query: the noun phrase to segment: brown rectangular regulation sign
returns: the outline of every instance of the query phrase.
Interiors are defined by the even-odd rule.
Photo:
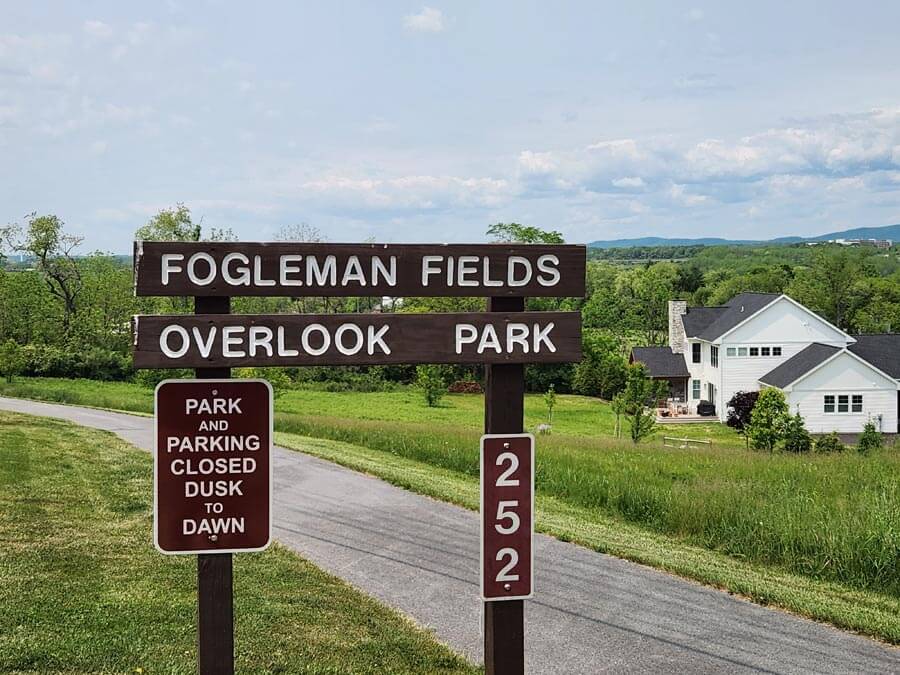
[[[188,368],[211,367],[408,364],[419,363],[534,363],[579,361],[581,357],[581,322],[579,312],[491,313],[420,314],[234,315],[175,315],[135,317],[134,367],[139,368]]]
[[[134,242],[135,293],[139,296],[513,296],[540,297],[583,297],[585,289],[586,246],[580,245],[480,244],[476,245],[434,244],[325,244],[317,243],[153,242]]]
[[[156,430],[154,461],[154,543],[162,553],[216,553],[263,550],[271,541],[272,435],[272,390],[267,382],[260,380],[230,380],[166,380],[157,387],[155,396]]]

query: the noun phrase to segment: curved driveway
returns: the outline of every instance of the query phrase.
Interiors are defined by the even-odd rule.
[[[900,673],[900,650],[820,624],[746,602],[722,592],[538,534],[535,542],[536,600],[526,601],[526,641],[528,673]],[[275,534],[278,540],[309,560],[432,629],[440,640],[475,661],[481,661],[480,608],[477,585],[478,553],[478,519],[475,513],[397,488],[382,481],[297,452],[278,448],[275,452]],[[0,397],[0,409],[65,419],[85,426],[112,431],[130,443],[149,451],[153,445],[152,418]]]

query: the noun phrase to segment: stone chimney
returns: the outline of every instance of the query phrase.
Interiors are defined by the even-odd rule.
[[[686,345],[686,337],[682,317],[687,311],[687,302],[680,300],[670,300],[668,303],[668,331],[669,345],[674,353],[684,353]]]

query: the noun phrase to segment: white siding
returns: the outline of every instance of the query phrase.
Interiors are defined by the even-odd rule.
[[[813,433],[827,433],[833,431],[848,433],[859,433],[868,419],[874,420],[884,432],[896,432],[898,408],[897,381],[886,377],[845,352],[796,383],[786,395],[792,413],[799,412],[805,418],[807,429]],[[824,398],[825,394],[846,395],[861,394],[863,398],[863,411],[859,413],[824,413]]]
[[[784,298],[780,298],[721,339],[720,366],[722,372],[720,420],[725,418],[725,405],[737,391],[758,390],[761,377],[814,342],[844,347],[848,340],[846,336],[813,313]],[[780,357],[753,357],[727,356],[728,347],[748,347],[780,346],[783,350]]]
[[[729,342],[723,344],[720,353],[720,367],[722,371],[722,380],[721,397],[725,405],[737,391],[755,391],[759,389],[759,379],[782,363],[807,347],[808,343],[774,342],[770,343],[744,342],[739,345],[748,347],[778,346],[782,348],[782,356],[743,356],[727,356],[727,350],[728,346],[735,347],[739,346]]]
[[[813,313],[803,309],[785,298],[781,298],[724,337],[723,340],[731,344],[755,343],[766,344],[777,344],[785,342],[800,343],[806,345],[815,342],[844,346],[847,340],[846,336]]]

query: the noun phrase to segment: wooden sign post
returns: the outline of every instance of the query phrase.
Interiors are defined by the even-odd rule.
[[[134,364],[136,368],[195,368],[196,378],[228,379],[232,367],[456,363],[486,365],[485,433],[523,436],[524,364],[573,362],[581,359],[581,321],[579,312],[525,312],[525,297],[584,297],[586,254],[585,246],[504,244],[438,245],[265,243],[135,242],[135,293],[140,296],[194,296],[195,315],[139,316],[134,319]],[[435,314],[230,315],[231,296],[479,296],[488,298],[487,312]],[[233,674],[232,553],[204,552],[198,554],[198,664],[201,675]],[[517,582],[483,589],[485,617],[484,650],[486,672],[491,675],[524,673],[523,598],[531,596],[531,550]],[[511,500],[523,508],[508,518],[523,525],[512,542],[520,558],[531,541],[533,504],[523,505],[524,495]],[[503,536],[512,536],[508,523],[496,531]],[[533,437],[529,465],[533,472]]]

